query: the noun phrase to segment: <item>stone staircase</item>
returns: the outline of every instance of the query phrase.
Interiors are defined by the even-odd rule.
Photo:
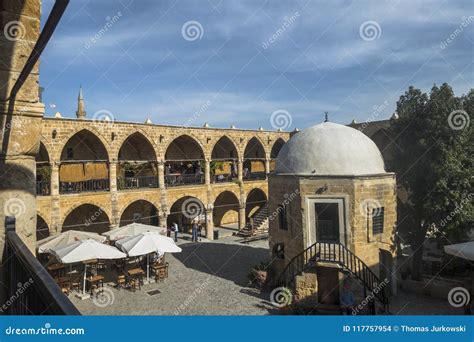
[[[268,209],[267,204],[261,208],[252,216],[251,215],[252,221],[252,226],[248,225],[237,233],[238,236],[244,237],[244,242],[248,242],[256,240],[263,239],[268,237],[269,224],[268,213]]]

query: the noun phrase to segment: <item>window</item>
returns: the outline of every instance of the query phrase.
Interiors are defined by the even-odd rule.
[[[281,205],[279,205],[278,209],[279,227],[280,229],[284,230],[288,230],[287,217],[287,209],[285,205],[283,204]]]
[[[379,234],[383,233],[384,221],[384,207],[379,207],[381,208],[374,208],[372,211],[372,229],[373,235]]]
[[[69,159],[73,159],[74,157],[73,148],[68,147],[67,150],[67,158]]]
[[[273,253],[276,258],[280,259],[284,259],[284,243],[278,243],[274,245],[273,249]]]

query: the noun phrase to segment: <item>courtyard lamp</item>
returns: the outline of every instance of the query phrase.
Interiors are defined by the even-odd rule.
[[[64,247],[51,248],[50,251],[60,262],[66,264],[82,262],[95,259],[118,259],[125,258],[126,255],[113,246],[109,246],[92,239],[90,239],[77,241]],[[90,297],[85,294],[87,263],[84,263],[83,291],[82,293],[81,300]]]
[[[175,244],[174,240],[155,232],[145,232],[134,236],[126,237],[117,241],[116,242],[116,246],[130,257],[145,255],[147,255],[147,282],[149,282],[149,254],[154,252],[167,253],[175,253],[180,252],[183,250]]]

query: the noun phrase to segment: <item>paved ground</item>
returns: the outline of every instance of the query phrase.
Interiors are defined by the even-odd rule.
[[[105,295],[98,300],[80,300],[70,296],[73,302],[83,314],[90,315],[246,315],[268,315],[276,312],[269,302],[269,293],[260,294],[258,290],[248,287],[247,274],[254,265],[269,259],[268,241],[264,240],[245,244],[239,243],[237,237],[228,237],[216,241],[195,243],[185,240],[178,242],[184,252],[175,254],[168,254],[166,258],[170,265],[169,278],[163,283],[145,285],[141,291],[116,290],[108,286]],[[405,315],[430,314],[462,314],[462,310],[450,307],[446,300],[435,299],[428,297],[401,292],[397,296],[391,298],[390,310],[392,314]],[[159,289],[159,294],[151,296],[146,292]]]
[[[91,299],[82,301],[70,295],[73,302],[83,314],[92,315],[172,315],[176,314],[185,315],[261,315],[268,314],[272,307],[267,301],[268,295],[260,295],[259,291],[247,287],[247,275],[252,267],[261,262],[269,259],[268,241],[256,241],[249,244],[242,244],[237,242],[240,238],[228,237],[224,239],[210,242],[192,243],[188,241],[180,241],[179,245],[183,249],[183,253],[167,254],[166,259],[170,263],[168,279],[163,283],[145,285],[141,291],[132,292],[127,290],[110,289],[96,304]],[[151,296],[146,293],[156,289],[161,290],[159,294]]]

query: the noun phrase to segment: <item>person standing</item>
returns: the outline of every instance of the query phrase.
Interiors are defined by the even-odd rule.
[[[174,237],[174,241],[177,242],[178,240],[178,236],[179,228],[177,222],[174,222],[173,225]]]
[[[193,221],[192,228],[192,241],[198,242],[198,226],[196,221]]]

